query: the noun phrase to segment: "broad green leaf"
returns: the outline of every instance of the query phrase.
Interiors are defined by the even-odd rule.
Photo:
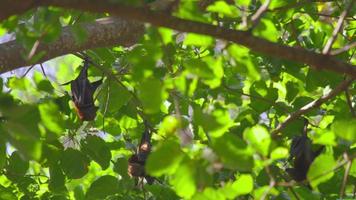
[[[262,18],[259,23],[253,30],[254,35],[261,37],[268,40],[272,42],[276,42],[278,41],[279,33],[275,25],[272,21],[268,19]]]
[[[104,88],[103,86],[99,95],[100,108],[104,113],[105,109],[108,113],[115,113],[123,106],[127,104],[132,97],[130,93],[123,86],[118,84],[116,81],[112,80],[110,81],[106,81],[104,84]]]
[[[277,160],[281,159],[288,158],[289,154],[289,152],[287,148],[282,147],[278,147],[274,149],[271,153],[271,159],[273,160]]]
[[[356,178],[356,161],[353,161],[352,164],[350,171],[350,175]]]
[[[83,177],[88,171],[89,161],[85,154],[79,151],[74,149],[68,148],[62,154],[60,164],[66,176],[70,179],[77,179]]]
[[[207,187],[209,188],[205,188],[203,192],[196,193],[192,198],[194,200],[223,200],[225,199],[224,195],[220,191],[213,188]]]
[[[213,44],[214,40],[211,36],[202,35],[193,33],[188,33],[185,38],[184,41],[183,45],[191,45],[198,46],[207,47]]]
[[[55,103],[51,102],[47,102],[39,105],[39,110],[41,118],[42,121],[44,126],[49,130],[57,134],[57,135],[61,135],[63,133],[64,129],[64,121],[61,116],[57,105]]]
[[[0,185],[0,199],[7,200],[12,200],[19,199],[16,196],[16,194],[14,194],[13,189],[9,188],[10,187],[5,187],[2,185]]]
[[[349,119],[351,120],[346,120],[340,121],[342,120],[336,121],[334,122],[332,126],[333,128],[333,132],[339,137],[354,143],[355,141],[356,143],[356,119]]]
[[[173,177],[170,179],[170,183],[173,185],[174,189],[178,195],[184,198],[191,198],[197,190],[195,177],[196,171],[194,163],[188,159],[184,159],[178,166],[178,167],[175,172]]]
[[[146,79],[141,82],[138,88],[138,96],[139,98],[142,102],[145,113],[149,114],[153,114],[159,112],[162,102],[164,99],[165,94],[163,86],[159,79],[150,78]]]
[[[27,157],[27,158],[31,158],[35,160],[39,160],[41,156],[42,141],[40,139],[40,131],[38,127],[39,119],[39,112],[35,106],[27,106],[19,106],[10,108],[8,113],[9,115],[9,120],[5,121],[3,124],[4,131],[7,136],[8,141],[21,152],[21,154]]]
[[[334,167],[335,167],[337,163],[334,159],[333,155],[327,154],[322,154],[315,158],[309,169],[307,174],[307,178],[313,188],[317,187],[319,184],[328,180],[333,177],[334,173]]]
[[[220,137],[213,140],[212,142],[214,151],[215,151],[221,160],[227,168],[240,170],[241,171],[251,171],[254,164],[254,161],[253,161],[251,149],[249,149],[246,143],[238,137],[230,133],[227,133]]]
[[[63,172],[59,165],[55,164],[49,167],[49,172],[50,178],[48,183],[48,187],[51,192],[59,193],[65,191],[66,191],[65,182],[65,177]]]
[[[280,193],[279,192],[275,187],[270,188],[270,186],[266,185],[267,186],[263,186],[258,188],[253,191],[253,198],[256,199],[262,199],[264,195],[267,195],[267,199],[268,199],[268,195],[271,195],[276,196]]]
[[[6,175],[9,179],[13,181],[17,181],[21,179],[26,173],[29,168],[29,162],[26,160],[25,160],[20,156],[19,152],[16,151],[12,153],[8,160],[8,162],[5,168],[6,170]]]
[[[97,136],[89,135],[85,138],[86,139],[81,141],[81,148],[82,152],[87,154],[90,158],[99,164],[103,170],[107,169],[109,167],[111,159],[111,154],[110,150],[103,139]]]
[[[6,159],[7,155],[6,154],[6,144],[4,138],[0,138],[0,170],[2,170],[6,163]],[[4,131],[1,128],[0,126],[0,131]]]
[[[233,122],[230,118],[230,114],[229,114],[228,110],[221,108],[216,108],[211,112],[213,113],[207,113],[203,112],[199,106],[195,106],[193,107],[194,111],[194,122],[198,125],[199,125],[203,128],[205,132],[213,137],[219,137],[228,131],[229,128],[233,126]]]
[[[120,192],[120,185],[118,179],[115,177],[110,175],[106,175],[104,176],[103,176],[94,181],[90,186],[85,196],[86,196],[86,199],[104,199],[109,196],[113,195]]]
[[[165,174],[172,174],[176,171],[180,164],[184,156],[184,154],[181,150],[179,145],[177,141],[172,140],[168,140],[158,146],[149,156],[146,162],[146,167],[147,173],[153,176],[161,176]]]
[[[243,134],[244,138],[256,151],[264,156],[267,156],[269,152],[269,148],[271,143],[271,139],[270,135],[265,127],[258,125],[254,126],[254,127],[246,129]]]
[[[184,62],[184,67],[191,73],[196,75],[201,78],[207,79],[211,79],[214,78],[214,73],[212,69],[210,68],[208,64],[200,59],[189,59]]]
[[[42,80],[38,82],[37,85],[38,90],[43,91],[49,93],[53,93],[54,89],[50,81],[46,80]]]
[[[160,27],[158,30],[162,38],[164,44],[168,44],[168,43],[172,42],[173,36],[172,38],[173,30],[171,29]]]
[[[120,157],[115,161],[113,170],[121,176],[126,179],[129,178],[128,171],[127,172],[128,168],[128,162],[127,158],[121,157]]]
[[[259,80],[260,78],[260,74],[258,69],[251,57],[250,50],[247,49],[247,48],[237,45],[233,44],[228,47],[228,51],[231,56],[235,59],[236,63],[236,67],[238,71],[239,72],[245,75],[246,75],[253,80]]]
[[[317,131],[313,138],[313,143],[317,144],[326,145],[330,145],[334,146],[338,143],[336,143],[336,138],[334,132],[326,129],[327,130]]]
[[[243,174],[239,176],[236,181],[232,182],[228,182],[222,189],[221,187],[221,192],[223,193],[225,197],[229,199],[233,199],[237,197],[237,196],[244,195],[251,193],[253,190],[253,179],[251,175],[249,174]]]
[[[224,1],[219,1],[221,0],[217,1],[216,1],[212,4],[208,6],[206,10],[212,12],[218,13],[222,15],[223,16],[231,17],[234,18],[238,16],[239,12],[237,8],[235,6],[231,5],[230,5]]]

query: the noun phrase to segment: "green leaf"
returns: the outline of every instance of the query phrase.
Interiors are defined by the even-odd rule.
[[[214,78],[214,73],[212,69],[210,68],[208,64],[200,59],[187,59],[183,64],[186,69],[191,73],[196,75],[201,78],[211,79]]]
[[[339,120],[334,122],[332,126],[333,128],[333,132],[339,137],[354,143],[355,141],[356,143],[356,119],[351,119],[349,120]]]
[[[246,143],[238,137],[230,133],[226,133],[228,134],[225,134],[221,137],[217,138],[212,141],[214,150],[217,154],[226,167],[231,169],[235,169],[243,171],[250,171],[254,165],[254,161],[253,161],[251,149],[249,149]]]
[[[119,158],[117,158],[116,162],[114,164],[113,171],[117,173],[124,178],[129,178],[128,171],[128,162],[127,158],[121,157]]]
[[[102,110],[102,114],[106,108],[108,113],[116,113],[120,108],[128,103],[132,97],[130,93],[127,91],[128,90],[121,85],[119,85],[116,81],[110,80],[112,81],[105,81],[104,84],[105,87],[102,88],[102,90],[99,95],[100,109]]]
[[[53,93],[54,89],[54,88],[51,83],[50,81],[46,80],[41,80],[41,81],[37,83],[37,86],[38,90],[43,91],[49,93]]]
[[[196,193],[193,197],[192,199],[195,200],[224,200],[225,198],[223,194],[220,191],[209,187],[210,188],[205,188],[203,192]]]
[[[49,172],[50,178],[48,183],[48,187],[51,192],[58,193],[66,191],[65,182],[65,177],[63,172],[59,165],[56,164],[49,167]]]
[[[236,181],[232,182],[228,182],[222,189],[221,187],[221,191],[227,199],[234,199],[238,196],[245,195],[251,193],[253,190],[253,179],[251,175],[249,174],[243,174],[239,176]]]
[[[267,156],[269,152],[269,147],[271,143],[271,139],[270,135],[265,127],[258,125],[254,126],[254,127],[246,129],[243,134],[245,141],[246,139],[256,151],[264,156]]]
[[[109,196],[113,195],[120,192],[120,185],[118,180],[116,177],[109,175],[105,175],[94,181],[90,186],[85,196],[86,196],[86,199],[104,199]]]
[[[146,162],[146,167],[147,173],[153,176],[161,176],[165,174],[172,174],[176,171],[180,164],[185,154],[181,151],[180,146],[177,141],[172,140],[168,140],[158,146],[149,156]]]
[[[19,152],[15,151],[16,152],[13,152],[9,158],[8,163],[5,169],[6,169],[6,175],[9,179],[13,181],[17,181],[21,179],[26,173],[29,168],[29,163],[28,161],[23,159],[20,155]]]
[[[7,200],[13,200],[18,199],[15,194],[13,190],[9,187],[5,187],[1,185],[0,186],[0,199]]]
[[[233,44],[228,46],[228,51],[231,56],[236,62],[236,71],[240,73],[246,75],[251,79],[254,80],[258,80],[260,79],[260,75],[259,70],[255,64],[251,57],[250,50],[242,46]]]
[[[207,47],[213,44],[214,40],[211,36],[202,35],[193,33],[188,33],[185,38],[184,41],[183,45],[191,45],[198,46]]]
[[[231,17],[233,18],[238,17],[239,12],[236,6],[230,5],[224,1],[215,1],[214,3],[208,6],[206,10],[212,12],[218,13],[223,15],[224,16]]]
[[[63,133],[64,129],[64,121],[61,116],[57,105],[55,103],[51,102],[46,102],[48,103],[43,103],[39,105],[39,110],[42,121],[44,126],[49,130],[57,134],[57,135],[61,135]]]
[[[173,185],[174,189],[179,196],[186,198],[191,198],[194,194],[196,191],[196,182],[195,177],[196,171],[195,167],[194,162],[191,161],[187,159],[184,159],[178,166],[178,167],[174,175],[175,176],[170,179],[170,183]]]
[[[271,153],[271,159],[273,160],[277,160],[281,159],[288,158],[289,154],[289,152],[287,148],[282,147],[278,147],[274,149]]]
[[[262,18],[258,24],[253,30],[253,33],[256,35],[268,40],[272,42],[276,42],[278,41],[279,33],[275,25],[275,23],[268,19]]]
[[[71,179],[77,179],[83,177],[88,171],[89,161],[87,157],[81,152],[77,150],[69,148],[62,153],[62,155],[60,163],[63,170],[67,177]]]
[[[88,135],[85,139],[81,141],[81,146],[82,152],[87,154],[87,155],[101,166],[103,170],[107,169],[109,167],[111,159],[111,154],[110,150],[106,144],[104,140],[97,136],[92,135]]]
[[[159,112],[162,102],[164,99],[164,89],[162,84],[158,79],[150,78],[141,82],[138,88],[138,96],[139,98],[142,102],[144,109],[145,113],[149,114],[153,114]]]
[[[6,163],[6,157],[7,159],[6,150],[6,144],[4,138],[0,138],[0,170],[2,170]],[[1,128],[0,126],[0,131],[2,131]]]
[[[326,181],[333,177],[334,173],[334,167],[335,167],[337,163],[334,159],[333,155],[327,154],[322,154],[315,158],[309,169],[307,174],[307,178],[313,188],[317,186],[321,183]]]

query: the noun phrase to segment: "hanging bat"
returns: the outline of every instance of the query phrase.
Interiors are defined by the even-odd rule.
[[[320,147],[317,151],[313,151],[312,148],[312,143],[310,139],[308,138],[307,134],[307,130],[308,122],[306,118],[303,130],[302,135],[294,138],[291,145],[290,152],[290,159],[294,159],[293,164],[293,168],[290,168],[286,169],[287,173],[296,181],[298,182],[306,180],[306,176],[308,171],[311,164],[317,156],[321,153],[324,148],[324,146]]]
[[[147,128],[146,129],[142,135],[140,143],[138,147],[137,148],[136,153],[129,158],[128,163],[128,174],[132,177],[134,177],[145,178],[148,184],[152,184],[154,180],[154,178],[150,176],[145,173],[145,163],[150,152],[152,147],[151,142],[151,134]]]
[[[75,108],[77,113],[79,117],[82,121],[93,121],[96,116],[96,112],[99,108],[94,105],[94,100],[93,96],[96,89],[101,85],[102,81],[102,79],[99,80],[92,83],[88,80],[88,76],[87,72],[89,65],[89,61],[87,57],[84,61],[83,68],[82,68],[80,73],[77,78],[67,83],[63,84],[64,85],[69,84],[70,82],[71,85],[72,99],[75,105]]]

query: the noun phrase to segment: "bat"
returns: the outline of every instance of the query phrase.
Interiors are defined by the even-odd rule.
[[[88,75],[87,71],[89,66],[89,62],[88,58],[85,58],[83,65],[83,67],[80,72],[80,73],[77,78],[67,83],[63,84],[64,85],[69,84],[70,82],[71,87],[72,97],[73,103],[74,101],[76,111],[79,117],[82,121],[93,121],[96,116],[96,112],[99,108],[94,105],[94,99],[93,97],[94,93],[98,87],[102,84],[102,79],[99,80],[92,83],[88,80]]]
[[[146,128],[147,129],[143,132],[139,146],[137,148],[136,153],[129,158],[128,163],[128,174],[132,177],[137,177],[146,179],[146,180],[148,184],[152,184],[154,182],[154,178],[146,174],[144,167],[148,156],[151,151],[152,146],[151,141],[151,135],[150,131]]]
[[[317,156],[321,153],[324,148],[324,146],[320,147],[317,151],[313,151],[312,147],[312,143],[310,139],[308,138],[307,134],[307,130],[308,122],[306,118],[302,134],[301,136],[298,136],[293,139],[292,142],[290,150],[290,159],[294,159],[293,164],[293,168],[287,168],[286,170],[287,172],[295,181],[300,182],[306,180],[306,176],[308,171],[311,164]]]

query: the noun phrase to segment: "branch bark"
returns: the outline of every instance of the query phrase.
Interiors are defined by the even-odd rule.
[[[343,91],[352,83],[354,79],[352,78],[347,78],[347,79],[343,81],[337,86],[332,91],[316,100],[309,103],[298,110],[288,115],[288,117],[281,123],[271,132],[272,136],[275,136],[285,128],[290,123],[304,114],[312,110],[313,109],[318,107],[324,103],[338,95],[339,93]]]
[[[55,42],[49,44],[41,43],[36,50],[38,52],[45,51],[46,53],[44,57],[37,61],[37,63],[41,63],[47,60],[63,55],[89,49],[117,45],[130,46],[136,43],[140,37],[144,32],[144,26],[140,23],[123,20],[119,18],[103,18],[91,23],[80,24],[87,34],[87,40],[79,45],[76,41],[74,35],[71,30],[71,26],[64,27],[60,36]],[[36,63],[31,63],[23,56],[21,56],[26,50],[15,40],[1,44],[0,45],[0,74],[24,66]]]
[[[208,24],[181,19],[170,15],[165,12],[154,11],[144,8],[134,7],[110,3],[111,1],[108,0],[99,2],[100,4],[94,2],[90,0],[36,0],[35,2],[40,6],[56,6],[68,9],[73,9],[100,13],[104,12],[128,20],[135,20],[141,22],[147,22],[155,26],[160,26],[170,28],[184,32],[191,32],[208,35],[240,44],[247,47],[256,52],[275,57],[306,64],[316,69],[327,70],[346,75],[356,77],[356,66],[340,61],[329,55],[324,55],[299,48],[274,43],[254,36],[246,31],[241,31],[233,30]],[[16,68],[18,66],[12,66],[12,69]]]

